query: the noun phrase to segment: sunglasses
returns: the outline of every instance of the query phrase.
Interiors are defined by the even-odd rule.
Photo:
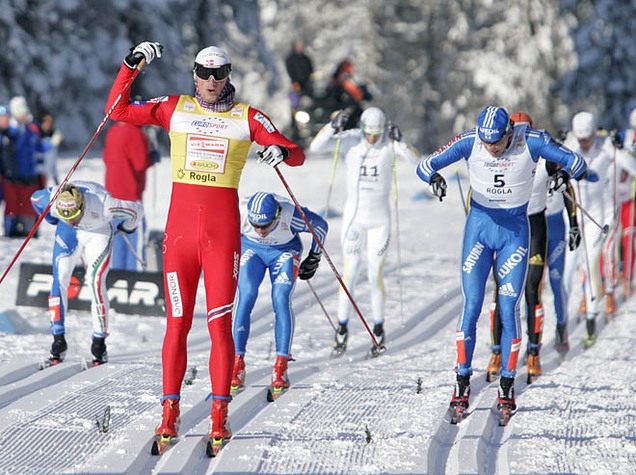
[[[258,225],[256,224],[250,223],[253,228],[257,230],[265,230],[271,227],[276,220],[276,217],[275,219],[266,224],[262,225]]]
[[[214,81],[219,82],[225,80],[229,75],[231,71],[231,64],[226,64],[216,68],[207,68],[197,63],[195,63],[194,71],[197,77],[205,81],[209,80],[210,77],[213,77]]]

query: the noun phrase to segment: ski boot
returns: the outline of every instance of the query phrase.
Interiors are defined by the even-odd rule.
[[[567,324],[557,324],[556,330],[555,341],[555,350],[562,355],[569,351],[569,344],[568,337]]]
[[[502,362],[502,356],[500,351],[493,351],[486,371],[486,381],[491,382],[497,379],[500,374],[500,370]]]
[[[617,307],[613,292],[611,293],[607,293],[606,296],[606,316],[608,321],[612,320],[616,311]]]
[[[586,349],[593,345],[597,337],[596,331],[595,316],[586,320],[586,337],[584,343]]]
[[[511,413],[516,410],[516,406],[514,394],[514,378],[504,377],[500,377],[500,386],[498,394],[498,399],[497,408],[499,411],[499,425],[504,427],[508,423]]]
[[[377,342],[377,346],[373,345],[370,350],[372,357],[377,357],[387,349],[384,346],[385,338],[385,334],[382,323],[376,323],[373,329],[373,333],[375,337]]]
[[[533,383],[542,373],[539,354],[540,348],[538,347],[532,347],[534,348],[529,348],[527,353],[528,357],[527,364],[527,384]]]
[[[232,395],[235,395],[242,390],[244,386],[246,373],[245,368],[244,355],[240,355],[236,354],[235,357],[233,370],[231,384],[231,391]]]
[[[342,355],[346,350],[347,345],[348,333],[347,323],[340,323],[338,328],[336,331],[334,339],[334,355],[337,356]]]
[[[464,413],[469,406],[470,386],[470,376],[464,376],[457,374],[455,387],[450,404],[451,418],[451,424],[458,424],[463,418]]]
[[[160,455],[170,446],[172,441],[177,437],[180,423],[179,395],[168,398],[163,398],[162,404],[163,408],[162,421],[155,431],[155,438],[151,450],[152,455]]]
[[[222,399],[214,399],[213,401],[210,419],[210,425],[209,436],[206,448],[206,454],[210,457],[215,457],[218,453],[232,436],[232,434],[228,419],[228,411],[229,397],[228,400]]]
[[[50,355],[47,362],[51,365],[59,364],[63,361],[67,351],[68,347],[67,343],[65,340],[65,336],[63,333],[58,335],[54,335],[54,340],[51,347]]]
[[[107,350],[105,342],[105,337],[93,337],[91,348],[91,352],[93,356],[92,365],[97,366],[108,362],[108,357]]]
[[[289,358],[278,355],[273,368],[272,377],[272,382],[267,395],[267,399],[270,403],[275,400],[289,388],[290,384],[287,374],[287,370]]]

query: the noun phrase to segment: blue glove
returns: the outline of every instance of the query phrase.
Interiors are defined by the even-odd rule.
[[[595,171],[587,169],[589,170],[586,171],[586,175],[585,179],[590,182],[598,182],[599,180],[599,176]]]

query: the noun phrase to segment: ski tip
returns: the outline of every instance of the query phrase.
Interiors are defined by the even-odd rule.
[[[228,439],[225,439],[221,437],[217,437],[209,439],[206,445],[206,455],[211,458],[216,457],[221,450],[227,443]]]
[[[153,441],[151,448],[151,454],[154,456],[162,455],[167,449],[177,441],[176,437],[161,435],[157,435]]]
[[[283,387],[279,388],[272,388],[271,386],[266,389],[268,390],[267,391],[266,398],[268,402],[273,402],[286,392],[288,388]]]

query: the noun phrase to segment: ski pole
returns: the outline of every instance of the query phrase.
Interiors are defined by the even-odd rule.
[[[315,298],[322,310],[324,314],[328,320],[334,331],[334,332],[337,331],[336,327],[318,295],[313,285],[310,281],[311,280],[306,280],[306,281],[312,292]]]
[[[455,172],[459,189],[461,199],[463,208],[466,216],[467,216],[468,212],[466,201],[464,197],[463,189],[461,184],[459,172],[459,167],[455,167]]]
[[[328,218],[330,199],[335,179],[336,168],[339,157],[339,153],[341,144],[341,138],[342,137],[338,136],[336,143],[332,165],[332,169],[329,188],[328,189],[326,206],[323,218]],[[337,133],[341,132],[340,128]]]
[[[358,315],[371,338],[375,348],[382,352],[386,351],[385,345],[380,346],[376,338],[361,312],[358,306],[339,273],[328,253],[318,238],[311,224],[302,209],[299,203],[281,172],[278,168],[278,166],[273,167],[294,203],[303,220],[309,229],[317,245],[321,250],[330,267],[343,290],[349,299],[354,309]],[[263,151],[259,151],[257,154],[262,155]]]
[[[147,265],[147,264],[140,256],[130,241],[128,237],[125,232],[121,231],[119,231],[123,239],[127,246],[133,254],[137,261],[139,262],[143,269],[146,269]]]
[[[128,83],[124,85],[122,92],[118,96],[111,107],[106,114],[94,133],[91,139],[64,178],[51,198],[48,204],[40,215],[29,233],[23,242],[0,278],[0,284],[2,283],[30,240],[31,240],[37,229],[47,214],[63,188],[69,180],[71,176],[77,168],[105,126],[115,108],[121,100],[123,96],[129,89],[141,70],[147,64],[143,58],[137,67]]]
[[[581,221],[581,228],[582,240],[584,249],[584,253],[586,268],[587,278],[586,284],[589,288],[592,303],[596,300],[596,297],[591,274],[591,269],[588,252],[587,241],[585,231],[585,221],[583,218]],[[577,181],[577,192],[579,196],[581,196],[580,185]],[[575,201],[572,201],[578,208],[584,211]],[[564,191],[566,198],[570,195]],[[571,195],[569,198],[572,199]]]
[[[397,170],[397,163],[395,149],[395,143],[392,139],[392,164],[393,174],[394,196],[396,224],[397,244],[398,272],[398,280],[400,296],[400,311],[402,324],[404,327],[403,293],[402,265],[401,255],[400,234],[399,216],[398,193]]]
[[[567,191],[563,190],[562,192],[564,196],[580,209],[590,220],[594,224],[601,230],[603,234],[607,234],[609,230],[609,224],[601,225],[591,216],[589,212],[578,203]],[[578,187],[578,182],[577,185]],[[580,190],[579,193],[580,195]]]

